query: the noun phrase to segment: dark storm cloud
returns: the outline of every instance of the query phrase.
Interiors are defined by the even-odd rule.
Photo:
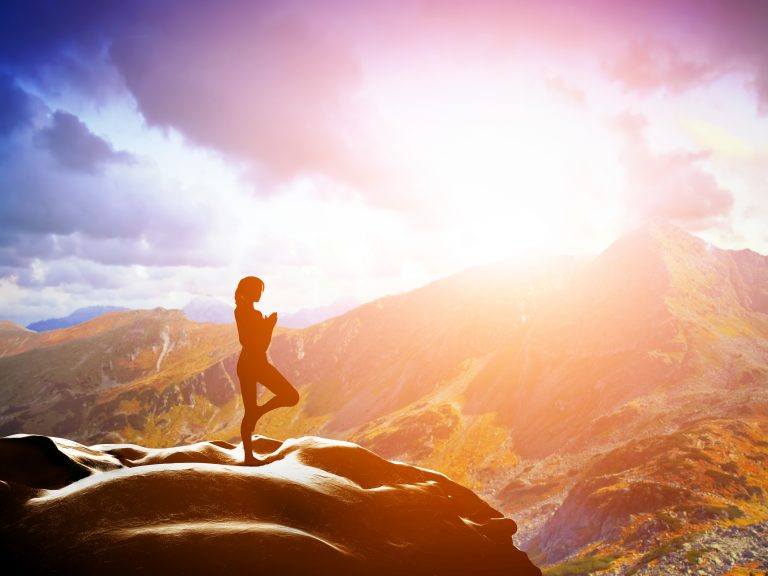
[[[53,115],[51,125],[40,131],[37,135],[38,142],[51,153],[62,166],[70,169],[91,172],[95,171],[103,164],[113,162],[133,162],[133,157],[128,153],[114,150],[110,143],[92,133],[82,121],[74,115],[63,111],[56,111]]]
[[[702,170],[697,163],[707,156],[701,153],[678,152],[659,154],[652,154],[642,134],[647,121],[640,115],[626,113],[617,119],[616,125],[623,139],[623,159],[626,171],[629,209],[641,219],[659,217],[680,222],[704,224],[729,215],[735,201],[731,192],[721,187],[712,175]]]

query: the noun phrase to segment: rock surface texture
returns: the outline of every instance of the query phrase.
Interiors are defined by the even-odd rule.
[[[253,449],[261,456],[261,466],[241,466],[242,448],[225,442],[205,442],[172,448],[152,449],[130,444],[105,444],[88,447],[63,439],[29,434],[0,438],[0,516],[2,572],[6,574],[62,573],[144,573],[225,574],[243,570],[253,574],[432,574],[481,574],[536,575],[542,574],[511,541],[517,527],[472,492],[437,472],[386,460],[355,444],[312,437],[279,441],[256,436]]]

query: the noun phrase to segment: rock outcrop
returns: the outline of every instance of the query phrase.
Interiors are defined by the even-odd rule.
[[[542,574],[511,541],[517,527],[472,492],[437,472],[386,460],[355,444],[312,437],[280,441],[258,436],[253,447],[260,456],[261,466],[241,466],[242,448],[225,442],[205,442],[172,448],[152,449],[130,444],[106,444],[87,447],[67,440],[44,436],[20,435],[0,438],[0,531],[4,574],[168,573],[201,574],[253,573],[358,575],[415,574],[491,574],[538,575]]]

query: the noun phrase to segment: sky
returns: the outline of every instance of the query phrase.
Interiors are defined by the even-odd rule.
[[[181,307],[197,295],[229,300],[240,277],[254,274],[265,280],[264,308],[286,312],[401,292],[480,263],[557,254],[594,254],[648,219],[663,218],[721,247],[768,251],[768,3],[760,0],[365,1],[67,0],[0,3],[0,318],[23,323],[64,315],[81,306],[107,304],[136,308]]]

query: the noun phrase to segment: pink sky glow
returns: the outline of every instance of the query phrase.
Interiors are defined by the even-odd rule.
[[[255,273],[266,280],[265,307],[287,312],[350,298],[363,301],[412,288],[476,264],[546,254],[596,254],[622,234],[652,218],[666,219],[720,246],[768,252],[768,22],[768,3],[726,0],[481,2],[263,2],[71,3],[65,18],[54,8],[3,8],[0,20],[0,170],[0,317],[26,323],[92,304],[181,307],[197,294],[229,299],[239,277]]]

